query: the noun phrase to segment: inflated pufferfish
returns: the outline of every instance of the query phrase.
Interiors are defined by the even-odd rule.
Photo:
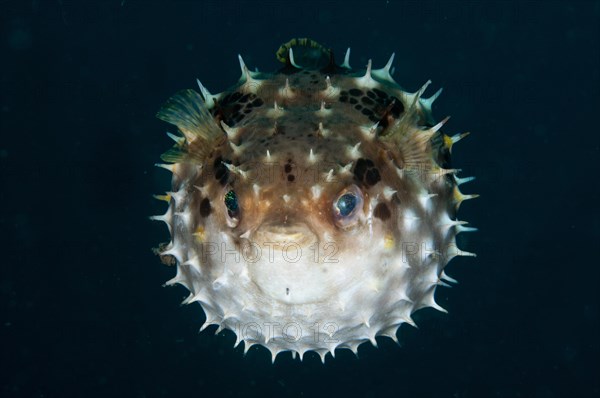
[[[270,350],[273,361],[281,351],[291,351],[293,355],[314,351],[323,359],[337,348],[347,348],[355,352],[361,343],[370,341],[376,346],[376,336],[387,336],[395,340],[400,324],[414,324],[410,314],[427,306],[444,311],[434,300],[435,287],[454,281],[442,271],[450,259],[458,255],[475,256],[456,247],[455,238],[459,232],[474,230],[455,218],[460,202],[477,196],[462,194],[457,187],[473,178],[457,178],[457,170],[450,167],[451,146],[467,134],[448,136],[439,132],[445,121],[435,124],[430,109],[441,90],[428,99],[421,96],[430,82],[413,94],[402,90],[390,76],[393,55],[383,69],[372,69],[370,60],[365,70],[357,71],[349,66],[349,49],[341,66],[336,64],[331,51],[308,39],[295,39],[283,45],[276,55],[286,65],[276,73],[251,72],[239,57],[242,73],[239,83],[229,90],[213,96],[199,83],[201,94],[187,89],[173,96],[158,113],[159,118],[177,126],[182,136],[171,135],[176,145],[161,158],[169,164],[158,165],[172,171],[172,191],[158,197],[169,202],[168,212],[151,218],[166,222],[173,239],[156,250],[165,264],[176,265],[177,273],[166,285],[181,284],[191,292],[184,303],[199,302],[207,317],[203,328],[213,324],[233,331],[246,350],[257,343]]]

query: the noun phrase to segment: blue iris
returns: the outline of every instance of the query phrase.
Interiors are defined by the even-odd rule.
[[[225,196],[224,201],[230,217],[234,217],[238,213],[239,209],[238,199],[236,194],[233,190],[229,190]]]
[[[357,198],[354,194],[346,193],[339,198],[336,204],[336,206],[341,216],[347,216],[353,211],[356,206],[357,202]]]

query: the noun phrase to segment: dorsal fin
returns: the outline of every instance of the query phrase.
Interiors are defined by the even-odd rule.
[[[226,139],[225,135],[208,110],[200,94],[193,90],[187,89],[179,92],[169,99],[158,112],[156,116],[162,120],[177,126],[179,130],[185,137],[185,143],[176,145],[173,149],[181,152],[183,156],[186,152],[199,160],[204,160],[214,145],[221,139]],[[171,160],[176,158],[174,152],[170,151],[165,154]]]

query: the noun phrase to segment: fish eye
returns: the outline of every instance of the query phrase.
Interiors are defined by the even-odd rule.
[[[234,228],[239,220],[240,210],[237,196],[234,190],[229,190],[224,197],[224,201],[229,219],[230,226]]]
[[[361,190],[356,185],[352,185],[341,192],[336,198],[333,203],[333,214],[336,224],[340,227],[348,227],[353,225],[357,222],[362,210],[363,204],[363,196]]]
[[[346,193],[338,199],[336,204],[336,208],[341,216],[345,217],[349,215],[355,208],[357,201],[356,196],[352,193]]]

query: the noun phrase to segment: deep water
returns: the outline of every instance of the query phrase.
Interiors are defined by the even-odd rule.
[[[600,395],[598,270],[599,216],[599,129],[600,2],[596,1],[556,2],[410,2],[388,1],[358,2],[157,2],[114,0],[80,2],[4,0],[0,2],[0,255],[0,397],[206,397],[210,396],[507,397],[591,397]],[[462,204],[460,215],[480,231],[461,238],[460,245],[479,257],[454,259],[446,270],[460,283],[451,289],[438,289],[439,302],[450,314],[427,310],[415,314],[418,330],[403,325],[399,333],[401,348],[388,339],[379,339],[379,350],[365,343],[357,358],[349,351],[340,351],[323,366],[316,355],[308,355],[302,363],[285,353],[272,366],[266,350],[253,347],[245,357],[231,333],[197,332],[205,319],[199,306],[179,306],[186,290],[161,286],[175,272],[162,264],[150,249],[168,238],[167,229],[147,217],[165,210],[151,195],[169,189],[169,174],[153,165],[171,144],[164,131],[173,130],[154,116],[166,98],[183,88],[196,88],[196,77],[214,93],[226,89],[239,78],[238,52],[250,66],[266,71],[280,68],[274,54],[279,45],[294,37],[310,37],[332,48],[341,63],[346,47],[352,47],[351,65],[362,68],[371,57],[376,67],[383,66],[392,52],[396,52],[394,77],[403,87],[415,91],[429,78],[434,82],[428,94],[443,86],[444,92],[433,108],[437,119],[452,115],[445,131],[472,134],[453,149],[454,166],[478,178],[464,188],[482,197]]]

